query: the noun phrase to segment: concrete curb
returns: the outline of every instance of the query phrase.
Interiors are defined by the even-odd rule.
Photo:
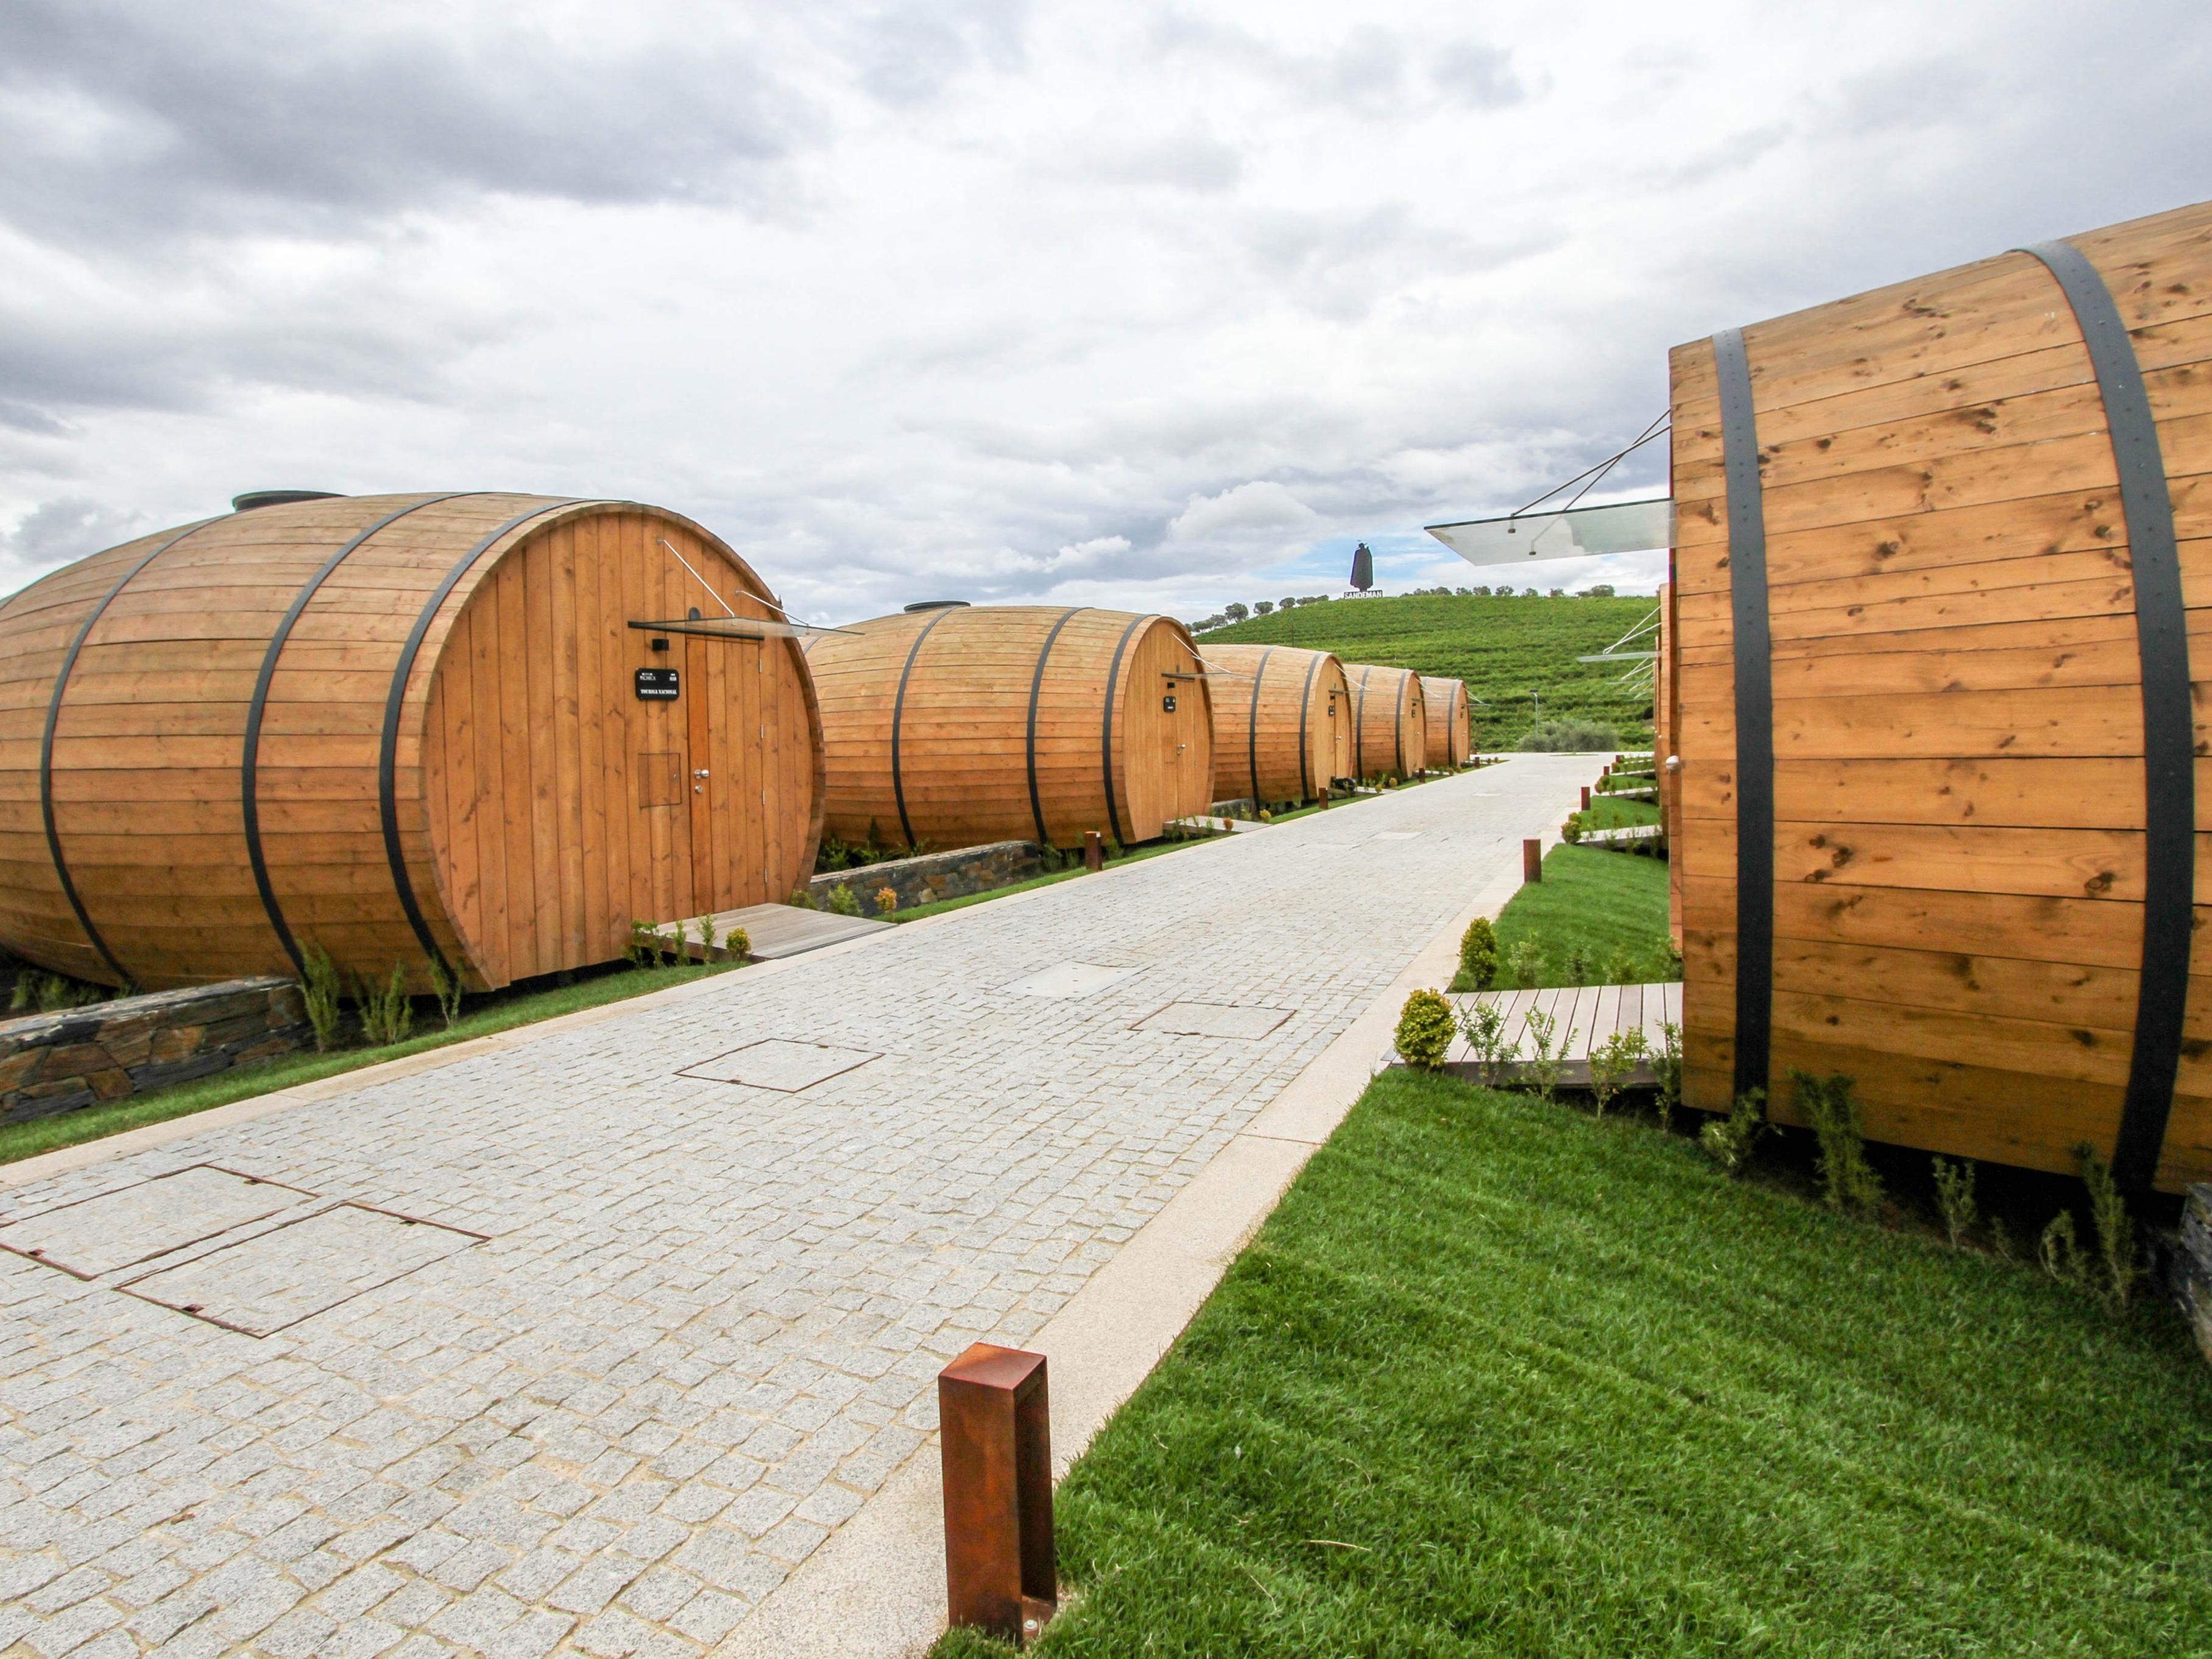
[[[1460,935],[1475,917],[1494,917],[1521,887],[1516,848],[1510,865],[1418,953],[1399,977],[1103,1267],[1031,1341],[1051,1361],[1054,1478],[1060,1477],[1164,1356],[1312,1155],[1334,1133],[1389,1055],[1400,1007],[1413,990],[1446,987],[1456,971]],[[716,1659],[916,1659],[943,1632],[945,1585],[939,1450],[933,1434],[854,1517],[844,1523],[714,1650]],[[1559,842],[1556,827],[1541,837],[1546,852]]]

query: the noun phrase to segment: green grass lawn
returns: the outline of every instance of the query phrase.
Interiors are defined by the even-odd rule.
[[[1522,887],[1495,922],[1501,964],[1492,990],[1574,984],[1572,964],[1578,954],[1584,966],[1581,983],[1648,983],[1679,977],[1668,936],[1668,864],[1654,857],[1562,844],[1545,857],[1542,881]],[[1543,967],[1525,984],[1510,968],[1516,946],[1532,939],[1543,951]],[[1640,803],[1607,802],[1607,813],[1630,814]],[[1468,990],[1476,987],[1455,979],[1451,990]]]
[[[1218,1659],[1224,1656],[1870,1656],[2202,1655],[2212,1633],[2212,1377],[2170,1311],[2147,1303],[2122,1317],[2024,1268],[1850,1220],[1782,1191],[1725,1179],[1683,1138],[1446,1079],[1395,1071],[1379,1078],[1229,1273],[1172,1352],[1076,1464],[1057,1497],[1061,1573],[1070,1605],[1034,1650],[1044,1659]],[[940,1655],[1004,1652],[957,1633]]]
[[[1602,651],[1653,612],[1652,597],[1573,598],[1431,596],[1337,600],[1254,618],[1200,636],[1201,654],[1206,643],[1283,644],[1335,651],[1347,661],[1415,669],[1424,674],[1463,679],[1478,704],[1472,711],[1478,744],[1486,752],[1512,748],[1534,720],[1533,691],[1540,692],[1545,718],[1584,717],[1611,725],[1629,749],[1650,747],[1651,681],[1644,675],[1623,687],[1616,683],[1630,663],[1581,663],[1577,657]],[[1649,648],[1648,638],[1630,649]]]
[[[416,1035],[404,1042],[380,1048],[349,1048],[329,1053],[300,1053],[247,1065],[116,1102],[0,1128],[0,1163],[9,1162],[383,1062],[663,989],[733,968],[737,964],[688,965],[655,969],[619,968],[550,988],[527,986],[474,998],[450,1031],[444,1027],[433,1002],[419,998],[416,1005]]]

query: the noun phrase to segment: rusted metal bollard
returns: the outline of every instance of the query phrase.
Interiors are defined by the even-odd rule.
[[[1591,790],[1589,786],[1581,786],[1581,809],[1589,810],[1590,804]]]
[[[1103,869],[1104,859],[1103,837],[1096,829],[1085,832],[1084,852],[1085,866],[1087,871],[1097,872]]]
[[[1540,882],[1541,879],[1542,857],[1540,839],[1523,840],[1524,883]]]
[[[1327,809],[1330,802],[1330,790],[1325,785],[1319,791],[1318,801],[1319,806],[1323,809]]]
[[[1056,1609],[1056,1559],[1054,1535],[1046,1359],[1040,1354],[977,1342],[939,1373],[939,1390],[950,1624],[978,1627],[1021,1645],[1036,1638]]]

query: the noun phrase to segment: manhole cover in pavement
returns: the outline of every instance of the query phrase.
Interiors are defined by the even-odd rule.
[[[1267,1008],[1249,1008],[1182,1001],[1168,1006],[1139,1022],[1133,1029],[1206,1037],[1253,1039],[1266,1036],[1291,1016],[1290,1011]]]
[[[681,1069],[680,1075],[787,1092],[798,1092],[878,1057],[874,1052],[782,1039],[763,1039],[713,1059]]]
[[[1057,999],[1074,998],[1096,993],[1128,976],[1134,969],[1110,967],[1076,961],[1060,963],[1005,987],[1012,994]]]
[[[118,1287],[137,1296],[247,1335],[266,1336],[483,1241],[480,1236],[349,1202],[297,1220],[185,1262],[138,1277]]]
[[[166,1255],[307,1201],[313,1196],[283,1184],[208,1166],[195,1166],[26,1218],[0,1229],[0,1246],[87,1279]]]

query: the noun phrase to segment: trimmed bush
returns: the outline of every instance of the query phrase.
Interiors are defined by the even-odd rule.
[[[1493,924],[1487,917],[1477,917],[1469,923],[1462,936],[1460,949],[1460,976],[1465,989],[1479,991],[1489,990],[1494,982],[1499,963],[1499,953]]]
[[[1398,1054],[1410,1066],[1431,1072],[1441,1069],[1456,1030],[1456,1020],[1451,1005],[1443,995],[1431,989],[1413,991],[1404,1005],[1394,1039]]]

